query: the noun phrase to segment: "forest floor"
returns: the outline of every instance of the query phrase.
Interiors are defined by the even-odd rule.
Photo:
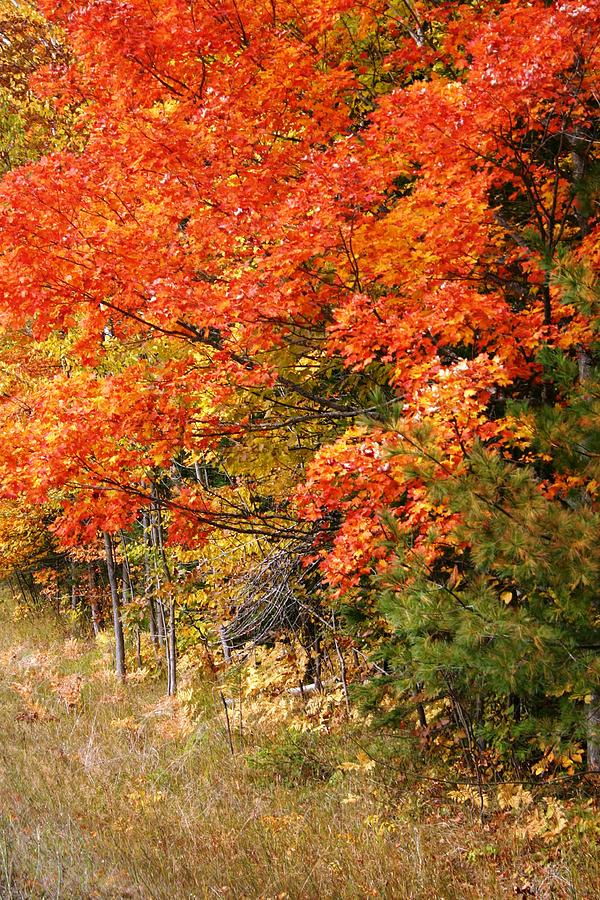
[[[595,898],[600,896],[599,830],[589,793],[575,806],[557,799],[532,806],[520,790],[482,824],[474,808],[451,800],[434,785],[421,788],[387,768],[373,765],[348,736],[281,735],[276,739],[245,729],[229,747],[222,703],[214,685],[199,685],[176,701],[165,700],[163,684],[137,672],[121,687],[110,673],[108,645],[72,637],[53,618],[15,620],[9,603],[0,604],[0,898],[170,898],[397,898]]]

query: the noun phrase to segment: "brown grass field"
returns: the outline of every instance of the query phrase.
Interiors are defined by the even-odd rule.
[[[345,735],[281,735],[276,740],[247,728],[230,753],[222,708],[210,685],[199,683],[184,692],[185,700],[166,702],[162,682],[137,675],[122,688],[108,672],[108,648],[68,636],[52,618],[15,621],[8,602],[0,606],[0,898],[170,898],[418,898],[597,898],[600,894],[597,815],[589,787],[575,802],[556,799],[533,806],[515,799],[480,823],[475,808],[448,798],[447,788],[403,778],[397,771],[368,762]]]

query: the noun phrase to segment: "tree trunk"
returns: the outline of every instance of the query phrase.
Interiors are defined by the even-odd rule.
[[[139,625],[136,625],[136,658],[138,670],[143,668],[143,664],[141,648],[141,631]]]
[[[15,577],[23,603],[26,607],[28,603],[28,599],[26,591],[26,586],[22,575],[19,570],[15,570]]]
[[[92,625],[95,637],[100,633],[102,626],[100,607],[98,601],[98,594],[95,574],[94,563],[90,561],[88,564],[88,579],[89,599],[92,617]]]
[[[115,639],[115,668],[118,679],[124,680],[126,675],[124,638],[122,625],[114,555],[113,542],[109,532],[104,532],[104,541],[106,557],[107,571],[110,586],[112,602],[113,620]]]
[[[175,602],[173,596],[170,594],[169,605],[169,620],[168,645],[168,681],[167,690],[169,696],[174,696],[177,692],[177,652],[176,635],[175,612]]]
[[[144,562],[144,592],[148,611],[150,639],[155,648],[158,643],[157,627],[155,606],[152,594],[152,583],[150,561],[151,535],[150,534],[150,518],[149,513],[145,511],[142,518],[143,528]]]
[[[123,602],[134,601],[135,597],[135,593],[131,574],[131,570],[127,553],[127,546],[123,535],[121,532],[121,541],[123,552],[122,577],[122,590]]]
[[[78,605],[79,595],[77,580],[77,571],[75,561],[71,559],[70,564],[70,577],[71,583],[70,587],[71,589],[70,593],[71,597],[71,609],[75,611]]]
[[[158,642],[161,648],[165,648],[166,653],[166,635],[167,629],[163,602],[161,598],[162,584],[161,574],[157,561],[160,543],[159,530],[160,523],[157,524],[158,514],[156,502],[153,505],[149,515],[150,535],[150,543],[153,551],[152,560],[155,575],[157,595],[156,602],[156,614]],[[154,485],[152,488],[152,496],[156,497],[156,492]]]
[[[576,199],[580,201],[574,204],[575,213],[579,224],[582,237],[586,236],[589,232],[590,211],[581,207],[581,194],[585,191],[585,182],[589,167],[593,145],[592,140],[582,131],[581,127],[576,126],[570,138],[572,166],[572,186],[574,190]]]
[[[223,650],[224,658],[227,663],[231,663],[231,651],[228,643],[227,636],[226,628],[222,625],[219,629],[219,634]]]
[[[15,570],[16,575],[21,591],[25,605],[28,605],[29,599],[34,606],[38,603],[38,597],[33,577],[27,573],[20,570]],[[59,604],[60,602],[60,593],[59,595]]]
[[[586,716],[587,746],[587,768],[589,772],[600,772],[600,691],[596,688],[591,691],[591,702],[587,705]],[[578,353],[579,381],[584,384],[591,378],[592,360],[586,348],[580,347]]]
[[[587,706],[587,768],[588,772],[600,773],[600,691],[593,691],[591,701]]]
[[[168,632],[166,636],[167,692],[169,696],[174,696],[177,691],[177,653],[175,607],[175,601],[172,589],[172,578],[164,546],[163,529],[160,501],[157,489],[153,485],[153,495],[155,499],[156,519],[154,532],[168,590]],[[165,625],[164,605],[161,601],[161,611]]]

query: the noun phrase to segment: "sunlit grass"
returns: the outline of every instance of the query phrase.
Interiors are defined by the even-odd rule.
[[[195,685],[196,705],[166,702],[161,682],[133,679],[123,689],[107,671],[102,647],[70,639],[53,619],[13,622],[7,609],[2,610],[0,694],[0,897],[5,898],[201,898],[205,897],[292,898],[489,898],[519,896],[592,898],[598,895],[599,867],[592,835],[550,847],[532,845],[520,835],[512,816],[481,826],[474,812],[459,806],[440,807],[431,791],[418,794],[415,785],[374,766],[340,767],[340,760],[356,758],[356,746],[340,737],[281,736],[275,740],[246,732],[243,747],[237,734],[235,755],[229,751],[222,708],[212,697],[211,685]]]

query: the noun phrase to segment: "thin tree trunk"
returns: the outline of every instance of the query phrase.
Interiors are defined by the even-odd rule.
[[[346,710],[347,715],[350,716],[351,711],[346,673],[346,667],[344,658],[336,636],[336,624],[335,613],[332,611],[332,632],[335,650],[338,660],[343,691]]]
[[[121,585],[122,601],[124,606],[128,603],[130,595],[128,590],[127,575],[127,566],[124,560],[122,564],[121,581]]]
[[[127,553],[126,542],[121,533],[121,540],[124,556],[122,566],[122,595],[123,607],[127,607],[127,604],[135,599],[133,586]],[[137,628],[138,660],[140,659],[139,636],[139,627]]]
[[[115,635],[115,668],[118,679],[124,680],[126,675],[124,638],[120,608],[113,543],[111,536],[108,532],[104,532],[104,541],[106,557],[107,571],[110,586],[112,603],[114,633]]]
[[[70,564],[71,586],[71,606],[72,610],[77,610],[79,596],[78,596],[77,573],[75,561],[71,559]]]
[[[197,482],[207,488],[209,487],[208,473],[205,467],[201,469],[198,461],[195,461],[194,464],[195,473]]]
[[[587,706],[586,714],[587,738],[587,768],[589,772],[600,772],[600,690],[596,685],[591,692],[591,701]],[[586,348],[580,347],[578,353],[579,382],[584,384],[591,378],[592,360]]]
[[[309,617],[306,624],[307,644],[306,648],[308,656],[308,661],[305,674],[309,680],[314,682],[318,691],[322,690],[321,672],[322,666],[322,659],[320,638],[315,620],[311,617]]]
[[[150,533],[150,542],[153,550],[152,559],[156,584],[157,596],[156,600],[157,618],[157,630],[158,642],[161,648],[165,648],[166,653],[166,635],[167,629],[163,602],[161,598],[162,585],[162,581],[159,567],[156,559],[160,544],[159,529],[156,519],[155,513],[158,506],[154,503],[149,515]],[[154,485],[152,488],[152,496],[156,497],[156,492]]]
[[[152,596],[151,581],[150,554],[151,541],[149,512],[144,511],[142,519],[143,527],[144,563],[144,588],[149,620],[149,631],[152,644],[156,647],[158,641],[156,617],[155,604]]]
[[[223,624],[219,629],[219,634],[223,650],[224,658],[227,663],[231,663],[231,651],[228,642],[226,629]]]
[[[28,605],[28,598],[26,592],[26,586],[22,575],[19,570],[15,570],[15,577],[24,605]]]
[[[12,577],[8,577],[8,584],[10,588],[13,600],[14,601],[16,602],[17,598],[17,591],[14,584],[13,579]],[[17,589],[18,587],[18,579],[15,578],[17,582]]]
[[[592,691],[591,701],[587,706],[587,768],[588,772],[600,773],[600,691]]]
[[[32,575],[28,577],[28,573],[18,570],[16,574],[20,580],[21,589],[25,604],[28,604],[28,596],[34,606],[38,604],[38,595]],[[60,591],[58,596],[59,610],[60,608]],[[59,591],[58,586],[57,589]]]
[[[584,191],[584,184],[589,167],[593,142],[579,127],[575,127],[570,138],[572,167],[572,185],[576,196]],[[581,203],[577,202],[574,207],[582,237],[586,236],[589,231],[590,212],[582,208]]]
[[[168,646],[168,696],[174,696],[177,692],[177,652],[176,633],[175,610],[175,601],[172,594],[170,594],[169,601],[169,623]]]
[[[98,594],[94,567],[94,563],[90,561],[88,564],[88,575],[89,597],[92,619],[92,624],[94,635],[98,636],[102,628],[100,609],[98,601]]]
[[[124,603],[135,600],[135,594],[127,550],[126,542],[123,533],[121,533],[121,543],[123,550],[123,560],[122,573],[123,581],[122,590]]]
[[[141,630],[138,624],[136,627],[136,657],[137,665],[138,669],[142,669],[143,665],[141,649]]]
[[[158,640],[161,648],[166,648],[167,625],[166,623],[165,608],[162,599],[157,599],[158,625]]]
[[[175,601],[172,588],[172,579],[164,546],[163,529],[160,501],[155,485],[153,491],[157,513],[156,532],[158,547],[166,582],[169,587],[168,594],[168,630],[166,644],[167,674],[167,692],[169,696],[174,696],[177,691],[177,652],[175,606]],[[163,618],[164,616],[164,605],[160,604],[163,608]]]

